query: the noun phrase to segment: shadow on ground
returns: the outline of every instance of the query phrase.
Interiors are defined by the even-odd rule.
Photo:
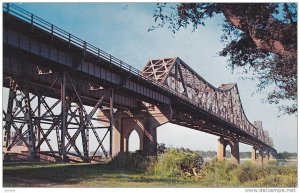
[[[158,179],[146,174],[144,171],[119,167],[109,164],[58,164],[22,163],[5,163],[3,169],[3,187],[58,187],[62,186],[73,187],[135,187],[144,186],[142,187],[164,186],[172,186],[175,184],[185,183],[177,179]]]

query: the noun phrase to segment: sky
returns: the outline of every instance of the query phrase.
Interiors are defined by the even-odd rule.
[[[253,94],[256,90],[256,82],[252,80],[243,80],[245,76],[238,71],[232,72],[227,66],[226,58],[218,56],[218,52],[221,51],[223,46],[220,40],[222,33],[221,29],[222,17],[218,16],[208,20],[205,27],[200,27],[194,32],[189,28],[185,30],[181,30],[174,34],[166,28],[161,28],[148,32],[149,27],[155,24],[153,17],[155,3],[15,3],[19,6],[51,23],[65,30],[129,64],[138,69],[142,69],[148,60],[171,57],[179,57],[201,76],[213,85],[217,87],[223,83],[237,83],[242,103],[246,114],[252,124],[255,120],[262,120],[264,129],[269,131],[269,135],[273,138],[274,146],[278,152],[286,151],[293,152],[297,152],[297,119],[295,116],[283,115],[279,111],[276,106],[261,102],[267,97],[265,93],[257,94]],[[168,146],[189,148],[193,150],[217,150],[217,141],[218,137],[198,131],[171,124],[165,124],[157,129],[158,143],[164,143]],[[137,134],[133,134],[130,138],[130,149],[136,149],[138,143]],[[240,144],[240,151],[251,151],[251,146]],[[7,93],[4,89],[3,96],[4,101],[6,97]]]

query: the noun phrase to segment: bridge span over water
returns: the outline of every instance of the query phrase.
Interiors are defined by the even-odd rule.
[[[37,159],[42,155],[52,156],[59,160],[67,161],[71,157],[76,157],[80,160],[87,162],[94,160],[100,149],[105,157],[113,157],[120,153],[128,151],[128,139],[131,132],[136,130],[140,138],[140,149],[148,155],[155,155],[157,148],[157,137],[156,128],[168,122],[215,135],[220,137],[218,148],[218,158],[223,159],[225,155],[225,149],[228,144],[231,148],[232,159],[239,163],[239,142],[253,146],[253,159],[262,159],[276,153],[272,140],[262,126],[262,121],[256,121],[252,124],[246,117],[239,95],[237,84],[223,84],[217,88],[213,86],[205,80],[178,57],[150,60],[141,71],[140,71],[96,47],[13,4],[3,4],[3,85],[9,89],[7,108],[3,109],[4,135],[4,148],[7,155],[20,141],[27,147],[31,159]],[[90,149],[90,141],[93,137],[97,144],[97,149]],[[106,138],[110,142],[109,150],[105,149],[103,142]],[[55,146],[50,140],[49,135],[55,135]]]

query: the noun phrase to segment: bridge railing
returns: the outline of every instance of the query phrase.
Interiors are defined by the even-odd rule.
[[[25,21],[31,24],[32,28],[37,27],[47,32],[53,36],[60,38],[71,45],[83,50],[83,52],[91,54],[96,57],[100,60],[103,60],[121,68],[126,71],[137,76],[142,79],[143,79],[172,94],[193,105],[207,112],[207,109],[199,103],[197,103],[188,97],[175,91],[167,86],[160,83],[155,80],[143,75],[142,75],[141,71],[137,69],[117,58],[90,44],[83,40],[56,26],[23,9],[13,4],[7,3],[3,3],[3,11],[9,15],[7,16],[12,15]],[[239,126],[224,118],[211,111],[210,113],[219,118],[229,123],[233,126],[239,128]],[[258,138],[253,133],[243,130],[253,137]],[[272,145],[267,143],[263,140],[262,141],[267,144]],[[252,126],[254,125],[249,122]]]
[[[141,74],[140,70],[137,69],[117,58],[90,44],[85,41],[54,25],[25,10],[13,4],[5,3],[3,7],[4,12],[9,13],[7,14],[13,15],[29,23],[34,27],[37,27],[47,32],[53,36],[60,38],[71,45],[76,47],[100,59],[110,63],[121,68],[126,71],[139,77],[140,78],[152,83],[161,88],[175,95],[182,96],[166,86],[161,84],[154,80],[148,77]]]

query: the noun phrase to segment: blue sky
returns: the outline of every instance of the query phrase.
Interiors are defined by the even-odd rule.
[[[17,5],[25,9],[86,41],[139,69],[142,69],[149,59],[153,59],[178,56],[204,78],[216,87],[223,83],[237,83],[246,115],[251,122],[258,120],[262,120],[264,129],[269,131],[270,136],[274,139],[275,148],[280,152],[285,151],[297,152],[297,118],[293,116],[284,115],[277,117],[280,113],[276,107],[262,102],[266,95],[264,93],[251,95],[256,89],[255,82],[250,80],[242,80],[243,75],[238,71],[231,72],[226,66],[226,58],[217,56],[222,47],[220,40],[222,33],[220,24],[223,18],[219,16],[208,21],[206,27],[201,27],[194,32],[190,29],[182,30],[173,35],[167,28],[157,29],[148,33],[148,28],[154,24],[153,11],[155,7],[155,3],[45,3],[22,3]],[[200,132],[174,125],[167,124],[158,128],[158,142],[167,144],[167,146],[180,147],[184,147],[196,150],[217,150],[217,137]],[[251,147],[244,145],[240,146],[241,151],[250,151]],[[137,144],[136,140],[132,140],[132,147]]]

